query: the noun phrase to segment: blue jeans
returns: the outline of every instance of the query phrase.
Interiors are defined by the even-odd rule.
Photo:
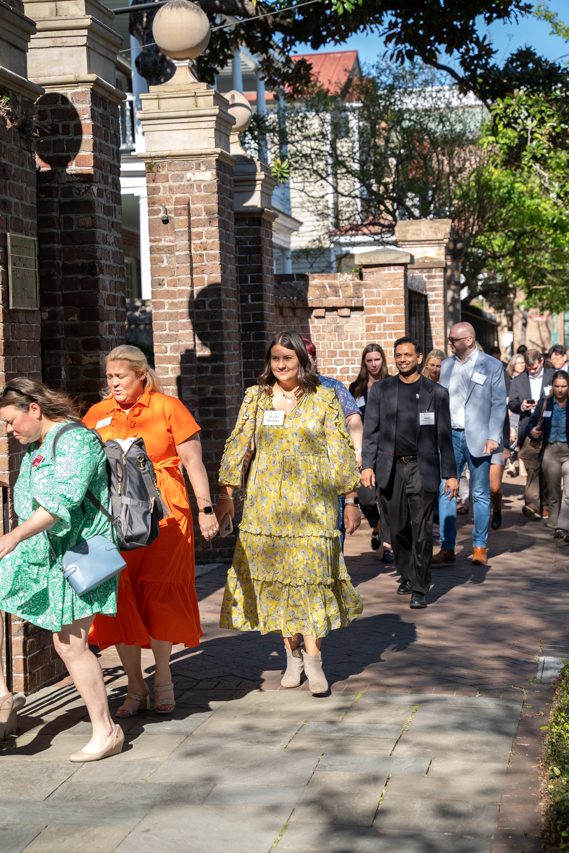
[[[452,436],[454,453],[458,472],[461,472],[466,462],[470,472],[474,519],[473,538],[473,547],[479,547],[486,548],[488,534],[490,510],[491,506],[489,476],[491,456],[477,457],[472,457],[467,447],[464,431],[452,430]],[[449,501],[448,495],[444,495],[445,480],[440,485],[439,502],[440,535],[442,548],[454,550],[456,541],[456,497]]]

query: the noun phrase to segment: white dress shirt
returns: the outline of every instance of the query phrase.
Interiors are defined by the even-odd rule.
[[[538,376],[534,377],[530,375],[529,376],[531,399],[538,401],[541,395],[544,372],[543,366]]]
[[[465,430],[465,406],[468,389],[479,351],[476,347],[463,363],[457,356],[453,356],[455,362],[450,379],[448,388],[451,419],[451,425],[453,429]]]

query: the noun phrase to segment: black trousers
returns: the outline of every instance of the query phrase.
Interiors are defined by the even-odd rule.
[[[382,510],[380,518],[380,512],[378,508],[377,491],[375,486],[369,488],[362,486],[358,489],[358,495],[360,502],[360,507],[370,527],[374,529],[380,521],[380,533],[382,541],[387,543],[391,543],[391,534],[387,520],[384,512]]]
[[[422,487],[417,461],[405,462],[401,460],[395,460],[388,485],[379,491],[382,511],[387,518],[391,532],[391,542],[396,566],[403,579],[410,581],[413,592],[427,593],[430,586],[433,549],[432,532],[434,509],[438,499],[437,493],[426,492]]]

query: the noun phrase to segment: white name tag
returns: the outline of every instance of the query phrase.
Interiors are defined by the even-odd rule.
[[[477,384],[482,385],[484,384],[487,378],[487,376],[478,372],[475,372],[472,377],[473,381]]]
[[[284,411],[267,410],[264,414],[263,425],[272,426],[282,426],[284,423],[284,419],[285,415]]]
[[[542,396],[546,396],[550,394],[552,386],[550,385],[548,385],[543,388]]]
[[[543,417],[546,418],[550,418],[552,415],[552,411],[544,411],[543,413]]]
[[[357,407],[362,407],[366,405],[365,397],[364,396],[360,396],[360,397],[356,399],[356,404],[359,406]]]
[[[431,425],[435,425],[435,412],[420,412],[419,414],[420,422],[420,426]]]
[[[112,416],[111,416],[97,422],[95,428],[97,429],[110,425],[112,421]]]

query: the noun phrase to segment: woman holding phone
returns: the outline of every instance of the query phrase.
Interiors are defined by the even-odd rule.
[[[324,694],[329,687],[322,669],[321,642],[330,630],[347,625],[362,612],[362,601],[352,585],[343,559],[337,527],[338,497],[344,494],[346,503],[344,521],[347,534],[353,534],[361,522],[356,490],[360,482],[354,450],[335,391],[322,386],[317,375],[312,372],[310,358],[301,336],[291,331],[277,334],[266,352],[265,367],[256,386],[247,390],[234,431],[227,442],[220,469],[221,494],[215,510],[220,522],[228,512],[233,515],[233,492],[241,486],[244,460],[253,438],[255,450],[247,475],[247,493],[232,565],[228,575],[220,622],[221,627],[264,633],[276,631],[283,635],[288,665],[281,683],[283,687],[298,687],[305,671],[311,693]]]

